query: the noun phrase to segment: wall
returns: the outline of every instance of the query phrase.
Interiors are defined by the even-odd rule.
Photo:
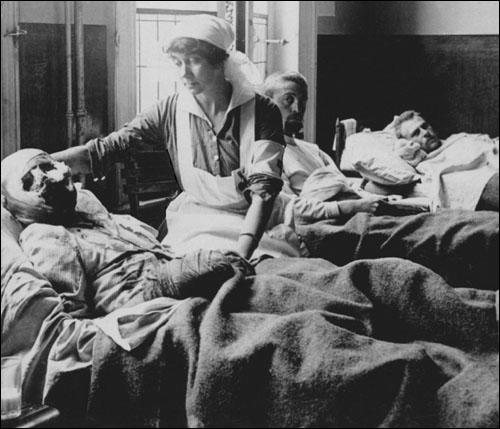
[[[107,28],[107,40],[106,49],[108,62],[107,66],[108,114],[108,127],[111,131],[114,126],[114,112],[115,108],[114,101],[115,59],[115,42],[114,38],[115,32],[115,10],[113,1],[83,1],[83,21],[84,25],[105,25]],[[65,24],[65,9],[63,1],[44,1],[42,7],[41,2],[19,1],[19,23]],[[97,45],[94,49],[100,49]]]
[[[291,70],[297,70],[305,76],[309,85],[309,101],[304,120],[305,139],[315,141],[316,125],[315,113],[316,101],[316,60],[317,28],[316,2],[293,1],[271,3],[269,18],[269,39],[284,39],[288,42],[284,45],[274,44],[268,44],[268,72]]]
[[[274,2],[274,6],[269,8],[269,39],[285,39],[289,42],[285,45],[273,44],[268,44],[268,70],[270,74],[275,71],[290,70],[298,70],[299,64],[299,1],[288,1],[286,2]]]
[[[424,35],[457,34],[499,34],[499,2],[495,1],[339,1],[333,2],[319,1],[317,5],[318,13],[318,34],[401,34]]]
[[[64,55],[65,45],[63,34],[65,21],[65,2],[59,1],[32,2],[21,1],[19,5],[19,22],[22,28],[30,29],[31,35],[25,37],[24,49],[20,49],[20,76],[21,146],[45,145],[44,149],[50,152],[67,147],[67,137],[65,113],[66,105],[66,71]],[[115,129],[116,97],[116,74],[115,67],[117,55],[116,26],[116,1],[82,1],[84,31],[85,67],[85,92],[86,113],[83,137],[85,140],[106,134]],[[106,181],[91,188],[106,206],[111,207],[116,205],[118,198],[116,173],[110,172]],[[39,92],[48,96],[38,96],[36,90],[36,75],[31,73],[43,64],[45,70],[41,82],[45,83]],[[38,100],[45,99],[51,108],[45,110]],[[73,108],[76,109],[76,96],[74,91],[73,96]],[[38,110],[29,106],[38,105]],[[73,85],[76,78],[73,73]],[[33,105],[28,101],[34,99]],[[72,22],[74,17],[71,10]]]
[[[317,110],[316,118],[317,142],[324,150],[331,150],[335,118],[355,117],[374,129],[380,129],[391,120],[394,114],[409,109],[420,110],[435,126],[443,137],[458,131],[498,134],[498,63],[499,3],[495,1],[448,2],[444,1],[340,1],[330,2],[317,2],[318,26]]]

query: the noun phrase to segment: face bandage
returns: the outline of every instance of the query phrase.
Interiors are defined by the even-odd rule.
[[[76,190],[71,178],[71,170],[63,163],[56,161],[43,151],[35,149],[24,149],[9,156],[2,161],[2,174],[1,185],[4,206],[21,222],[27,224],[35,222],[58,224],[63,224],[72,219],[76,204]]]

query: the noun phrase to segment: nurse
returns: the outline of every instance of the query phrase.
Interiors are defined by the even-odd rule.
[[[177,25],[163,50],[172,62],[182,86],[180,91],[160,101],[148,110],[140,114],[122,129],[106,137],[92,140],[84,146],[55,153],[54,157],[69,164],[74,172],[90,172],[96,177],[104,176],[110,165],[124,158],[131,146],[142,143],[164,148],[168,153],[179,184],[184,192],[168,207],[166,216],[169,233],[163,241],[180,254],[199,248],[235,250],[245,258],[265,253],[275,256],[301,256],[302,252],[299,239],[291,228],[281,225],[286,197],[278,196],[282,186],[282,160],[285,145],[280,110],[270,100],[256,93],[253,86],[252,64],[240,53],[229,50],[234,41],[234,33],[229,23],[222,19],[208,15],[190,16]]]

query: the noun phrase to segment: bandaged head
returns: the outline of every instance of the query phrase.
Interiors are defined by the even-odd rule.
[[[58,162],[45,152],[37,149],[23,149],[5,158],[1,163],[1,188],[3,204],[20,222],[27,224],[37,222],[55,224],[64,224],[70,220],[74,214],[77,198],[77,192],[71,177],[71,170],[64,163]]]
[[[194,15],[183,18],[180,23],[175,26],[166,43],[162,50],[166,53],[173,51],[177,42],[182,39],[193,39],[205,42],[219,49],[228,55],[225,64],[224,73],[228,81],[233,82],[237,81],[241,84],[254,87],[262,83],[262,78],[256,66],[242,53],[231,49],[235,39],[234,32],[230,23],[223,19],[210,15]]]

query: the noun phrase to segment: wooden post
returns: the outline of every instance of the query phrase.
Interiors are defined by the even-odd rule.
[[[83,1],[74,1],[75,30],[76,69],[77,91],[76,130],[76,143],[81,146],[84,142],[85,134],[86,111],[85,107],[84,66],[84,49],[83,26]]]
[[[71,13],[71,1],[65,1],[65,20],[66,42],[66,58],[67,80],[67,107],[66,111],[67,127],[67,133],[68,147],[72,147],[74,144],[73,126],[74,120],[73,107],[72,76],[72,54]]]
[[[235,21],[235,39],[236,37],[235,46],[236,50],[245,53],[246,49],[245,37],[246,37],[246,1],[237,0],[233,3],[235,3],[234,17]]]

